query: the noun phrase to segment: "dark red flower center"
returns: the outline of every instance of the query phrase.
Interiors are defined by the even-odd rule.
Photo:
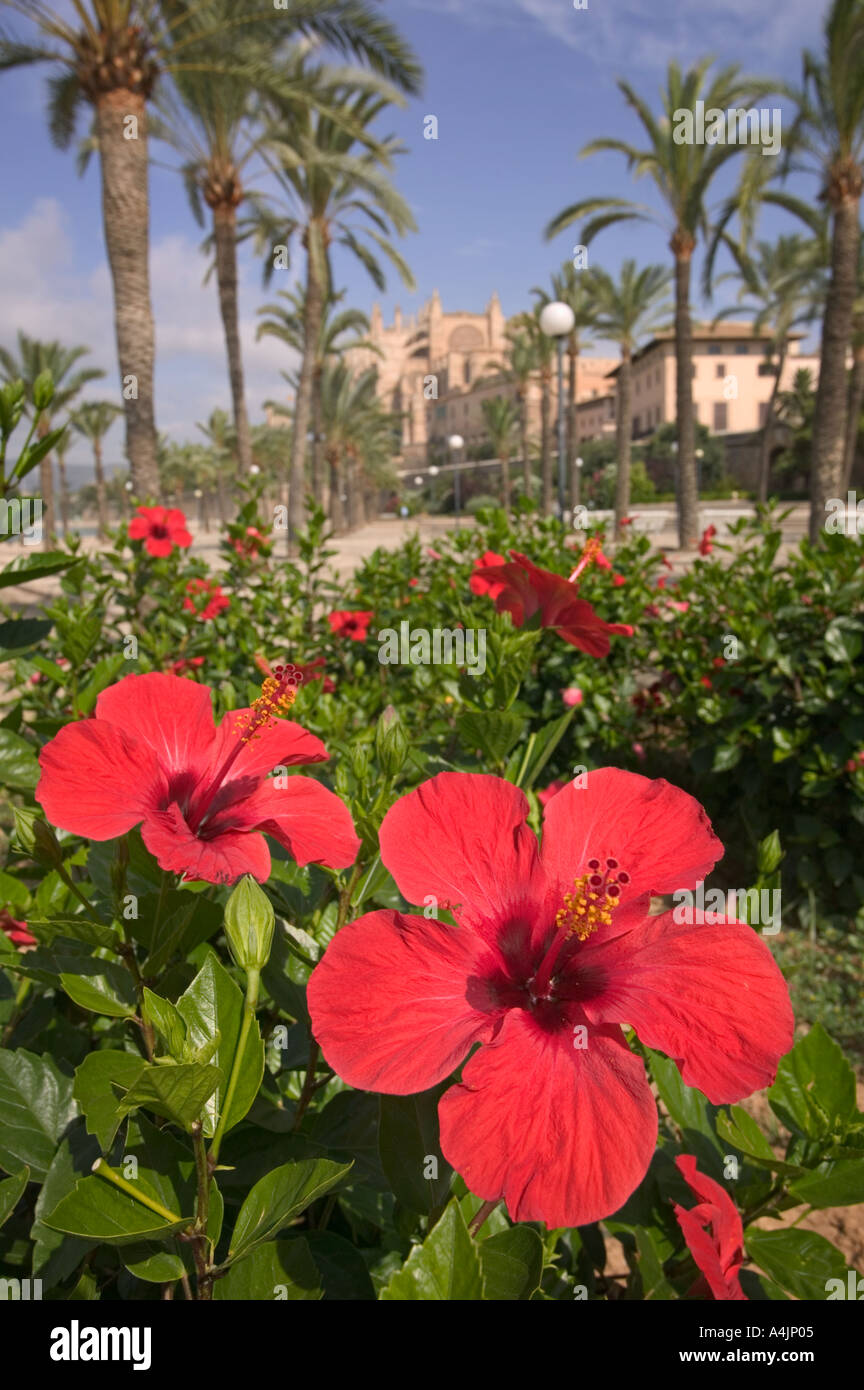
[[[151,537],[158,540],[169,539],[170,535],[167,527],[162,523],[151,523],[150,532]]]

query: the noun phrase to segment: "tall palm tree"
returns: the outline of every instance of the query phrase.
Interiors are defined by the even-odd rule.
[[[308,34],[343,52],[350,50],[376,62],[388,77],[414,91],[420,78],[414,57],[367,0],[282,0],[278,8],[244,0],[229,4],[227,0],[71,0],[71,18],[58,17],[48,0],[0,0],[37,26],[37,41],[0,40],[0,69],[44,63],[51,67],[49,125],[53,141],[63,149],[72,142],[81,106],[87,102],[93,107],[102,178],[103,225],[114,292],[115,326],[126,422],[126,447],[138,496],[158,495],[157,441],[153,395],[154,337],[149,268],[148,108],[160,75],[218,69],[226,78],[240,68],[231,46],[246,25],[262,26],[277,44]],[[214,45],[227,39],[220,58],[214,61]]]
[[[362,334],[369,332],[369,319],[358,309],[336,309],[345,296],[345,290],[329,294],[324,302],[317,343],[313,347],[314,359],[310,413],[313,437],[311,491],[320,504],[323,500],[324,436],[322,414],[321,383],[324,370],[328,362],[341,358],[350,350],[361,348],[380,354],[380,349]],[[305,351],[306,291],[302,288],[280,291],[278,296],[285,304],[272,302],[259,307],[258,316],[266,316],[257,328],[256,339],[266,336],[275,337],[297,352],[301,360]],[[294,382],[296,392],[299,382]]]
[[[540,315],[543,305],[542,300],[535,305],[534,310],[516,316],[515,323],[517,330],[524,333],[529,343],[541,389],[541,507],[544,514],[550,514],[553,506],[553,475],[551,409],[551,386],[557,349],[554,340],[540,327]],[[534,291],[542,296],[543,291]]]
[[[208,478],[216,484],[220,522],[224,524],[227,519],[227,502],[225,488],[226,478],[235,472],[238,453],[238,440],[231,419],[225,410],[217,408],[212,411],[206,423],[198,422],[197,427],[204,435],[209,445],[207,452],[211,466],[208,470]]]
[[[617,282],[607,271],[597,267],[585,272],[589,289],[596,305],[595,325],[599,334],[618,343],[621,357],[617,375],[617,455],[615,501],[615,537],[621,539],[622,521],[629,509],[632,430],[632,355],[640,340],[665,327],[671,305],[667,297],[672,274],[662,265],[649,265],[638,270],[635,260],[629,259],[623,263]]]
[[[287,124],[274,123],[265,145],[269,163],[288,205],[277,210],[257,209],[258,241],[271,249],[265,273],[273,274],[273,246],[288,244],[296,233],[306,253],[303,347],[294,416],[288,522],[289,547],[301,524],[307,438],[311,417],[313,383],[325,303],[332,285],[331,246],[340,244],[357,258],[380,291],[387,287],[375,250],[387,257],[409,289],[414,287],[413,276],[388,236],[415,229],[414,216],[388,177],[393,156],[404,149],[392,136],[374,140],[369,128],[389,103],[387,97],[346,84],[332,99],[340,99],[351,121],[351,129],[310,108],[301,119],[289,112]]]
[[[394,417],[385,411],[377,395],[377,368],[371,367],[355,375],[343,361],[325,366],[322,378],[322,411],[326,458],[330,471],[330,516],[335,531],[358,525],[365,514],[365,495],[370,485],[393,478],[388,466],[393,450]],[[343,505],[343,488],[348,495],[348,514],[346,518]]]
[[[692,389],[692,323],[690,307],[691,261],[699,237],[708,235],[709,221],[707,198],[713,181],[725,162],[740,152],[740,145],[686,142],[687,126],[680,113],[689,113],[694,121],[697,101],[704,101],[704,110],[736,108],[777,88],[771,84],[740,76],[737,66],[724,67],[705,82],[713,60],[706,58],[683,74],[675,61],[669,63],[659,118],[627,82],[619,80],[618,87],[640,120],[648,141],[644,149],[618,139],[602,138],[591,141],[581,150],[582,156],[602,151],[622,153],[637,176],[649,175],[666,210],[663,218],[650,207],[621,198],[595,197],[581,200],[564,209],[546,228],[547,239],[586,217],[590,219],[580,231],[580,241],[587,246],[596,234],[614,223],[636,220],[658,223],[669,233],[675,273],[676,406],[679,468],[679,545],[691,549],[698,540],[698,500],[695,449],[695,419]]]
[[[853,357],[849,383],[846,436],[844,454],[843,492],[850,486],[858,439],[862,424],[862,408],[864,404],[864,238],[859,245],[859,262],[858,291],[854,306],[851,342]]]
[[[507,346],[504,367],[496,367],[495,375],[489,380],[503,380],[514,388],[519,407],[519,437],[522,460],[524,495],[530,499],[533,495],[533,474],[529,446],[529,423],[528,399],[531,386],[537,375],[538,362],[533,339],[519,324],[518,319],[508,325],[505,335]]]
[[[511,489],[509,462],[512,450],[512,441],[519,422],[519,411],[515,403],[505,397],[495,397],[482,400],[482,408],[487,432],[496,458],[501,462],[501,484],[502,504],[506,511],[510,509]]]
[[[22,380],[25,384],[27,398],[32,399],[33,384],[43,371],[50,371],[54,384],[54,394],[49,408],[41,413],[37,428],[37,436],[43,440],[52,429],[52,422],[61,411],[68,410],[85,385],[106,375],[102,369],[90,367],[73,370],[77,362],[91,350],[84,346],[68,348],[56,341],[44,342],[32,338],[18,330],[18,357],[0,347],[0,371],[6,381]],[[42,546],[50,548],[54,522],[54,485],[51,459],[49,454],[40,463],[40,487],[43,511],[46,517]],[[64,504],[64,531],[68,514],[68,500]],[[65,489],[65,468],[61,474],[61,486]]]
[[[551,295],[539,288],[531,291],[539,296],[542,303],[557,301],[566,303],[574,314],[574,325],[567,342],[568,366],[567,451],[569,465],[571,506],[575,508],[580,502],[580,470],[576,463],[580,445],[578,402],[578,371],[581,352],[588,344],[588,337],[596,325],[596,306],[585,279],[583,271],[577,271],[572,261],[566,261],[558,273],[553,274]]]
[[[759,334],[770,328],[771,335],[767,356],[775,363],[772,389],[767,406],[760,444],[758,496],[761,503],[767,501],[777,399],[781,386],[793,329],[812,322],[825,303],[826,237],[809,239],[799,234],[780,236],[774,243],[759,241],[751,253],[724,235],[723,239],[735,262],[735,270],[717,278],[715,285],[731,277],[740,283],[737,305],[726,307],[715,316],[714,323],[739,313],[742,305],[753,315],[753,333]]]
[[[99,535],[103,538],[107,531],[108,522],[106,488],[103,463],[102,446],[104,438],[117,416],[122,414],[122,408],[111,401],[88,401],[79,406],[71,416],[71,423],[76,431],[90,441],[92,447]]]

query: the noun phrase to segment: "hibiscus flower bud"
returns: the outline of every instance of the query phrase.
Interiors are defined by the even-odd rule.
[[[271,950],[275,924],[274,910],[267,896],[250,875],[245,875],[238,883],[231,894],[226,905],[224,923],[226,935],[232,957],[236,964],[246,972],[260,972],[266,966]]]
[[[403,766],[408,750],[408,741],[399,715],[392,705],[388,705],[380,717],[376,729],[376,749],[379,765],[386,776],[391,777],[395,776]]]
[[[53,831],[35,810],[16,806],[13,810],[15,826],[15,837],[17,845],[23,853],[35,859],[40,863],[56,868],[62,865],[62,850]]]

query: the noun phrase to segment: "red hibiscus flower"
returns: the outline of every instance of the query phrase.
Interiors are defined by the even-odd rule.
[[[510,550],[511,563],[486,567],[484,581],[501,582],[501,590],[494,598],[497,611],[510,613],[515,626],[523,627],[537,616],[539,627],[553,628],[563,640],[592,656],[601,657],[608,655],[610,634],[634,635],[630,625],[605,623],[586,600],[578,598],[572,579],[590,562],[591,556],[584,556],[569,579],[538,567],[524,555]],[[593,545],[599,546],[599,542],[589,542],[585,545],[585,552]]]
[[[658,1116],[644,1067],[623,1039],[621,1024],[630,1024],[645,1043],[676,1058],[684,1080],[718,1103],[734,1101],[771,1082],[779,1059],[792,1045],[793,1020],[785,983],[765,942],[746,924],[678,925],[672,912],[649,917],[650,895],[671,893],[705,878],[723,851],[700,804],[667,782],[604,768],[559,791],[545,806],[542,849],[527,824],[528,798],[508,781],[485,774],[442,773],[397,801],[384,818],[380,834],[381,857],[409,903],[434,901],[453,912],[459,926],[391,910],[372,911],[341,929],[308,982],[308,1002],[314,1032],[329,1063],[349,1085],[368,1090],[404,1095],[427,1091],[463,1064],[461,1078],[438,1103],[442,1152],[475,1194],[486,1200],[504,1199],[513,1221],[543,1220],[551,1227],[581,1225],[614,1213],[642,1180],[655,1149]]]
[[[739,1271],[743,1262],[743,1230],[741,1218],[731,1197],[719,1183],[698,1171],[696,1157],[684,1153],[675,1160],[677,1168],[699,1201],[697,1205],[688,1210],[675,1204],[674,1212],[689,1250],[701,1272],[700,1276],[688,1292],[688,1296],[711,1298],[721,1301],[748,1301],[739,1282]]]
[[[190,580],[186,585],[186,597],[183,602],[183,609],[194,614],[201,621],[210,621],[216,618],[218,614],[230,607],[230,601],[215,581],[198,578]]]
[[[8,906],[4,906],[0,911],[0,929],[21,952],[37,945],[37,940],[28,930],[26,922],[13,918],[8,910]]]
[[[626,577],[618,573],[612,575],[613,586],[620,587],[627,583]]]
[[[297,684],[277,667],[251,708],[232,711],[215,726],[208,687],[164,672],[128,676],[99,695],[94,717],[65,726],[39,753],[42,775],[35,794],[53,825],[96,841],[114,839],[141,823],[144,843],[163,869],[213,883],[231,882],[248,872],[263,882],[270,874],[270,856],[264,834],[278,840],[300,864],[313,862],[340,869],[352,864],[359,844],[347,809],[337,796],[311,778],[289,775],[267,780],[270,770],[328,760],[325,745],[298,724],[278,718],[293,702]]]
[[[188,672],[194,672],[203,666],[205,658],[201,657],[195,657],[179,659],[171,664],[169,669],[172,674],[179,676],[186,674]]]
[[[488,594],[494,601],[506,586],[501,580],[491,580],[484,575],[483,571],[488,568],[506,565],[506,557],[488,550],[474,561],[474,571],[469,580],[469,588],[476,595]]]
[[[551,783],[544,789],[540,790],[536,793],[539,804],[544,807],[553,797],[567,785],[566,781],[562,779],[557,779]]]
[[[338,636],[347,637],[354,641],[364,641],[368,633],[368,627],[374,615],[372,611],[351,611],[343,610],[331,612],[328,616],[328,621],[334,634]]]
[[[174,547],[187,548],[192,544],[192,537],[186,526],[186,517],[180,509],[170,509],[160,506],[151,507],[139,506],[136,514],[129,523],[128,534],[130,540],[144,540],[147,552],[154,557],[167,557]]]
[[[260,554],[269,555],[272,547],[269,538],[260,532],[258,528],[248,526],[244,534],[231,540],[231,545],[237,554],[246,558],[255,558]]]
[[[583,692],[579,687],[572,686],[562,690],[562,701],[566,707],[571,708],[578,706],[583,702]]]
[[[698,548],[700,554],[708,556],[713,551],[712,538],[717,535],[716,527],[712,524],[703,531]]]

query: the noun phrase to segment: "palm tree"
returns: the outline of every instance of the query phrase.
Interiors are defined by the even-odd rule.
[[[17,359],[7,350],[0,347],[0,371],[6,381],[22,380],[25,384],[27,398],[32,399],[33,385],[42,372],[50,371],[54,384],[54,393],[50,406],[40,414],[36,435],[43,440],[51,430],[53,420],[60,411],[67,410],[86,384],[105,375],[103,370],[91,366],[72,371],[75,364],[91,350],[84,346],[65,348],[58,341],[44,342],[31,338],[19,329]],[[50,548],[54,519],[54,489],[50,454],[40,462],[40,487],[43,509],[47,518],[42,546]],[[61,497],[63,504],[63,523],[65,532],[68,515],[68,496],[65,492],[65,466],[61,471]]]
[[[502,504],[505,510],[509,510],[511,489],[509,465],[513,437],[519,421],[519,412],[514,402],[504,397],[495,397],[482,400],[482,409],[489,438],[496,458],[501,462],[501,477]]]
[[[544,304],[553,300],[566,303],[574,314],[574,326],[567,341],[568,365],[567,451],[569,462],[571,505],[574,509],[580,503],[580,470],[576,464],[580,445],[578,403],[578,369],[581,352],[588,344],[585,335],[590,334],[595,327],[596,307],[582,271],[577,271],[573,263],[567,260],[559,273],[552,274],[552,295],[539,288],[532,290]]]
[[[227,507],[225,491],[225,477],[234,472],[238,454],[238,443],[236,434],[230,418],[227,412],[217,408],[212,411],[206,423],[198,423],[197,428],[203,433],[209,444],[208,454],[211,466],[208,472],[208,478],[216,483],[220,521],[224,524],[227,519]]]
[[[540,327],[540,315],[543,305],[538,301],[533,311],[517,315],[514,322],[517,330],[522,332],[528,340],[535,370],[539,376],[541,391],[541,480],[542,484],[541,505],[543,514],[551,514],[553,502],[553,477],[551,411],[551,386],[557,349],[554,340]],[[543,291],[534,291],[542,295]]]
[[[55,144],[66,149],[73,139],[81,105],[92,105],[102,178],[103,225],[114,291],[115,325],[126,422],[126,447],[138,496],[158,495],[157,440],[153,396],[154,334],[149,268],[148,106],[160,75],[218,70],[226,79],[243,68],[228,51],[215,61],[214,48],[220,39],[236,40],[239,29],[253,24],[277,44],[307,34],[344,52],[351,50],[378,64],[386,76],[414,91],[420,78],[414,57],[368,0],[283,0],[278,9],[248,0],[81,0],[71,0],[73,15],[69,20],[56,15],[47,0],[0,0],[2,4],[37,24],[38,42],[0,41],[0,69],[44,63],[51,67],[49,126]]]
[[[75,430],[90,441],[93,451],[93,459],[99,536],[104,537],[107,531],[108,522],[105,481],[102,452],[102,443],[116,417],[122,413],[122,408],[110,401],[88,401],[79,406],[70,419]]]
[[[846,436],[844,454],[843,492],[850,486],[858,438],[861,430],[861,418],[864,405],[864,239],[859,245],[859,265],[858,288],[853,314],[851,343],[853,359],[849,382]]]
[[[760,448],[758,495],[760,502],[767,502],[777,400],[788,355],[791,335],[795,328],[811,323],[822,307],[825,295],[824,270],[827,250],[825,237],[810,239],[798,234],[781,236],[773,243],[759,241],[751,254],[724,235],[722,239],[735,260],[736,269],[717,278],[716,285],[729,278],[740,281],[738,304],[723,309],[715,317],[714,323],[736,314],[744,304],[753,315],[753,333],[758,334],[770,327],[771,337],[767,354],[768,360],[776,359],[774,378],[763,427]]]
[[[639,340],[661,329],[671,306],[666,298],[672,274],[662,265],[650,265],[638,270],[635,260],[629,259],[623,263],[618,281],[597,266],[585,272],[586,282],[596,306],[595,326],[599,334],[619,343],[621,359],[617,374],[617,452],[615,506],[615,538],[621,539],[622,521],[629,509],[632,430],[631,392],[633,352]]]
[[[332,101],[342,103],[351,123],[350,128],[317,111],[307,110],[301,119],[289,112],[287,125],[274,123],[265,144],[271,168],[289,206],[276,212],[259,208],[256,215],[259,245],[269,245],[272,253],[264,271],[268,280],[274,268],[273,249],[278,245],[287,246],[294,234],[298,234],[306,254],[303,348],[294,413],[287,539],[291,545],[302,520],[306,444],[311,416],[313,384],[325,304],[332,285],[331,246],[338,243],[357,257],[379,290],[386,289],[386,280],[371,244],[393,264],[406,286],[414,288],[412,273],[388,238],[391,229],[399,235],[416,227],[408,205],[391,183],[387,173],[393,156],[404,148],[392,137],[373,139],[369,128],[388,104],[388,98],[348,83],[332,94]]]
[[[369,320],[361,310],[347,309],[336,312],[336,307],[344,298],[345,290],[328,295],[324,303],[317,344],[315,344],[310,414],[313,436],[311,491],[320,504],[323,500],[324,440],[322,414],[321,383],[324,370],[328,362],[341,358],[349,350],[361,348],[371,350],[380,356],[380,349],[361,335],[369,331]],[[305,288],[278,292],[285,305],[274,302],[263,305],[258,311],[260,316],[268,315],[256,330],[256,339],[266,336],[276,337],[298,353],[302,361],[305,348],[304,332],[307,319]],[[289,378],[296,387],[300,384]],[[346,341],[345,334],[353,335]]]
[[[496,366],[494,377],[482,378],[478,385],[488,380],[503,381],[513,386],[519,406],[519,434],[523,473],[523,493],[530,499],[533,495],[533,474],[529,448],[528,419],[528,396],[538,369],[538,362],[533,340],[516,319],[509,324],[505,335],[507,343],[506,358],[503,367]]]
[[[373,366],[355,376],[343,361],[325,366],[322,376],[322,412],[326,459],[330,470],[330,516],[335,531],[344,530],[346,519],[343,503],[343,488],[347,491],[348,505],[347,525],[354,528],[362,519],[365,508],[365,494],[372,483],[381,484],[392,479],[389,463],[393,450],[393,435],[396,418],[385,411],[377,395],[377,369]]]
[[[582,156],[601,151],[617,151],[626,157],[630,170],[650,176],[666,210],[665,220],[647,206],[619,198],[601,197],[586,198],[564,209],[546,228],[547,240],[586,216],[590,219],[580,232],[580,241],[587,246],[596,234],[614,223],[633,220],[659,223],[669,234],[675,269],[676,404],[679,471],[679,545],[694,548],[698,538],[698,500],[695,452],[695,421],[692,388],[692,322],[690,308],[691,262],[699,235],[708,235],[709,219],[706,202],[711,184],[723,164],[740,151],[737,143],[707,144],[686,141],[687,127],[681,112],[695,119],[697,101],[704,101],[704,110],[733,108],[777,88],[763,82],[740,77],[737,66],[724,67],[705,85],[712,59],[704,59],[682,76],[678,63],[669,62],[660,118],[626,81],[618,80],[619,89],[638,116],[649,140],[645,149],[617,139],[603,138],[591,141],[582,149]]]

